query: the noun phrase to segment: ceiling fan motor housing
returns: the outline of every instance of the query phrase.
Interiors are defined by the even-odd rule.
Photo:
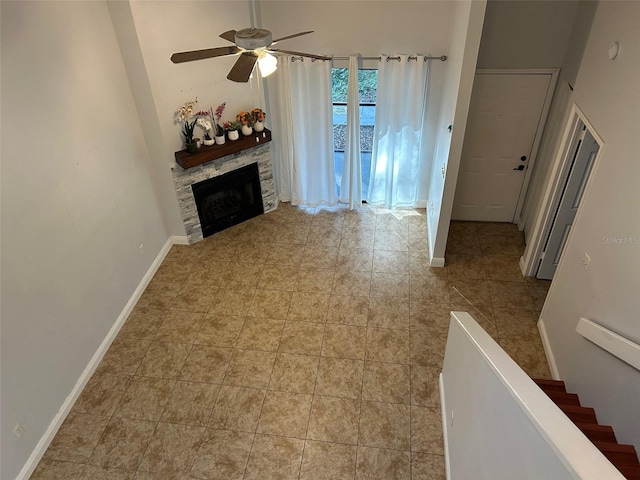
[[[255,50],[268,47],[272,42],[272,34],[270,31],[263,29],[248,28],[237,31],[235,35],[235,42],[237,46],[246,50]]]

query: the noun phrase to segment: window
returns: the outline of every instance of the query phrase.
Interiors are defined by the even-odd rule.
[[[358,73],[359,99],[362,182],[363,199],[366,199],[366,194],[368,187],[371,163],[377,91],[378,70],[372,69],[360,69]],[[333,131],[336,184],[337,182],[339,192],[343,167],[346,135],[348,68],[332,68]]]

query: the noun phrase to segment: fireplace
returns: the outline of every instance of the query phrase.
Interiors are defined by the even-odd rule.
[[[211,180],[224,177],[226,182],[227,175],[250,165],[257,166],[260,187],[257,191],[261,199],[265,214],[277,208],[277,200],[271,160],[270,143],[258,143],[251,137],[246,137],[246,144],[250,141],[258,145],[220,157],[215,157],[209,161],[185,169],[178,164],[174,165],[171,169],[181,215],[185,228],[188,243],[193,244],[203,239],[205,235],[202,229],[199,209],[196,204],[193,186]],[[210,152],[220,152],[223,146],[201,147],[201,154],[205,155]],[[256,201],[256,191],[252,187],[251,191]],[[238,140],[230,143],[236,143],[242,140]],[[198,153],[192,156],[197,157]],[[225,228],[231,225],[227,224]]]
[[[254,163],[230,172],[192,185],[193,193],[204,238],[215,233],[264,213],[258,165]]]

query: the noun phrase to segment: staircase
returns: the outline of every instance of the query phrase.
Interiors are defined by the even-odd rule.
[[[584,434],[622,474],[627,480],[640,480],[640,465],[634,446],[618,444],[615,435],[611,426],[598,425],[594,408],[582,407],[577,394],[566,392],[564,382],[554,380],[532,379]]]

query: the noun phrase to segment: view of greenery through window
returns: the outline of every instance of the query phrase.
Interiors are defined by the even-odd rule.
[[[360,128],[361,160],[362,166],[362,187],[365,197],[368,187],[374,127],[378,76],[378,71],[374,69],[360,69],[358,73]],[[344,155],[346,132],[347,110],[348,68],[332,68],[332,75],[333,127],[336,181],[339,188],[341,181]]]

